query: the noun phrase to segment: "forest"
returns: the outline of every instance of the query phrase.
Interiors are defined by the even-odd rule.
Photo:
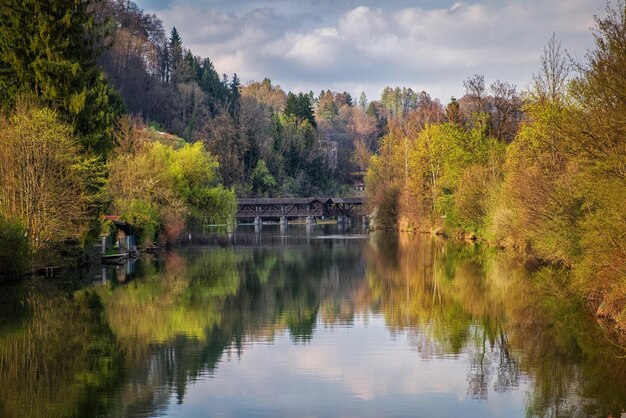
[[[568,272],[563,284],[577,293],[599,316],[613,319],[623,330],[626,325],[626,75],[626,6],[623,1],[614,8],[607,6],[606,17],[597,17],[594,31],[595,49],[588,51],[583,63],[572,60],[556,37],[549,40],[527,91],[517,92],[515,86],[499,80],[487,85],[482,75],[475,75],[464,81],[465,95],[459,100],[452,100],[445,108],[422,106],[410,113],[400,109],[391,115],[384,135],[369,162],[366,178],[366,190],[377,228],[438,233],[471,241],[478,240],[497,247],[512,249],[534,263],[552,263]]]
[[[186,47],[180,33],[129,0],[4,0],[0,10],[0,275],[24,271],[54,252],[65,256],[88,246],[109,226],[102,215],[115,214],[141,229],[141,243],[172,242],[191,225],[224,224],[231,219],[238,197],[345,195],[357,193],[350,185],[355,175],[365,174],[366,193],[375,228],[437,233],[512,249],[537,263],[553,263],[568,270],[568,284],[601,315],[626,324],[626,140],[626,53],[626,6],[622,0],[602,18],[596,18],[595,46],[581,62],[573,61],[555,36],[548,40],[529,88],[523,92],[505,80],[488,81],[479,73],[463,81],[464,95],[444,105],[426,92],[398,86],[384,88],[378,100],[369,101],[363,92],[356,101],[347,91],[288,92],[268,79],[243,83],[236,74],[220,75],[209,57],[199,57]]]
[[[347,184],[351,172],[358,170],[352,158],[353,142],[373,150],[383,125],[366,112],[365,106],[355,106],[349,93],[321,92],[318,98],[314,93],[286,92],[267,79],[242,85],[236,74],[219,76],[210,59],[197,56],[185,46],[176,28],[166,31],[161,21],[129,1],[107,0],[10,1],[0,5],[0,180],[0,274],[13,274],[50,259],[50,254],[70,255],[91,244],[112,225],[102,215],[115,214],[140,229],[141,244],[174,242],[183,230],[231,222],[235,209],[235,197],[303,196],[352,193]]]

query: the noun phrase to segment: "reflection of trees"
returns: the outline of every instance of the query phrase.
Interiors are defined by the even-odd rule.
[[[522,372],[532,378],[532,389],[529,394],[527,412],[528,416],[620,416],[626,401],[626,366],[624,350],[606,342],[605,334],[586,314],[577,300],[563,291],[562,280],[568,280],[567,273],[546,269],[530,274],[518,264],[505,258],[502,254],[493,254],[474,246],[458,246],[449,242],[421,237],[391,237],[384,236],[375,242],[368,256],[369,266],[367,276],[374,306],[379,307],[392,331],[407,330],[410,342],[424,358],[454,354],[468,359],[468,397],[486,399],[490,387],[499,392],[519,387]]]
[[[362,283],[363,272],[362,253],[358,243],[341,244],[321,242],[310,247],[276,248],[189,250],[161,255],[159,271],[121,286],[97,289],[106,308],[106,317],[127,355],[128,383],[118,388],[115,397],[117,403],[109,408],[112,415],[153,414],[164,408],[169,399],[167,393],[174,393],[179,403],[183,401],[188,383],[202,375],[214,373],[224,354],[234,352],[241,356],[248,340],[273,339],[274,332],[288,330],[294,342],[307,342],[312,338],[319,311],[328,312],[330,306],[341,306],[339,315],[329,314],[324,321],[338,320],[354,314],[346,308],[346,302]]]
[[[85,294],[74,298],[49,283],[36,280],[30,283],[2,289],[1,303],[3,307],[1,313],[2,323],[21,323],[22,327],[14,330],[6,329],[0,332],[0,416],[13,417],[32,417],[81,416],[105,411],[105,404],[102,398],[93,395],[115,383],[121,376],[118,365],[120,356],[111,333],[100,321],[101,307],[97,299]]]
[[[507,335],[503,322],[503,307],[490,292],[489,285],[486,281],[479,250],[474,247],[453,245],[442,240],[400,235],[395,246],[384,241],[390,238],[382,235],[382,241],[375,244],[369,258],[372,267],[368,270],[368,281],[374,301],[380,308],[386,319],[387,325],[393,330],[408,330],[409,341],[424,358],[463,355],[469,360],[468,381],[468,395],[473,398],[483,399],[487,398],[488,388],[495,372],[497,390],[502,391],[517,386],[519,377],[517,361],[509,352]]]
[[[625,349],[608,341],[609,337],[595,322],[580,303],[564,292],[563,280],[569,280],[567,272],[543,269],[532,275],[533,283],[521,282],[518,295],[510,295],[508,308],[515,320],[515,332],[510,334],[511,345],[525,354],[520,364],[521,368],[533,376],[534,384],[528,400],[528,414],[535,416],[569,417],[584,416],[621,416],[626,405],[626,372]]]
[[[81,411],[94,411],[111,416],[157,415],[167,407],[173,394],[182,403],[190,382],[215,372],[224,356],[245,355],[246,345],[253,341],[270,340],[287,330],[295,343],[306,343],[313,338],[316,324],[350,324],[357,313],[370,309],[383,315],[391,333],[407,332],[410,343],[423,358],[457,357],[467,365],[468,396],[484,400],[491,390],[500,392],[519,387],[523,376],[530,376],[531,388],[528,398],[528,416],[618,416],[626,398],[624,352],[605,342],[605,335],[559,285],[560,275],[545,269],[530,276],[507,259],[472,246],[461,246],[428,237],[375,236],[364,252],[365,242],[316,241],[306,246],[233,249],[187,249],[158,255],[158,262],[143,261],[137,265],[138,279],[69,293],[48,282],[8,288],[6,299],[0,298],[0,339],[0,416],[41,416],[80,415]]]

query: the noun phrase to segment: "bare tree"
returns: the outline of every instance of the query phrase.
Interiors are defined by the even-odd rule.
[[[463,83],[466,92],[465,95],[466,99],[473,105],[471,111],[480,113],[486,111],[487,98],[484,77],[484,75],[475,74],[475,75],[469,78],[465,81]]]
[[[571,69],[571,64],[567,56],[566,51],[561,48],[561,43],[557,39],[554,33],[545,47],[541,58],[540,69],[538,73],[533,75],[532,80],[532,85],[530,90],[531,98],[537,101],[543,102],[547,101],[554,104],[560,103],[564,95],[568,79]]]
[[[517,132],[520,117],[521,100],[516,90],[516,86],[510,83],[499,80],[497,80],[491,84],[490,88],[493,98],[493,103],[494,111],[492,115],[492,134],[500,140],[509,141],[513,139]]]

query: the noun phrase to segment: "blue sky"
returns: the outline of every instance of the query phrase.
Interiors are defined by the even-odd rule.
[[[593,47],[594,14],[603,15],[605,0],[483,0],[477,1],[393,0],[389,1],[357,0],[261,0],[136,0],[140,7],[160,17],[168,31],[175,25],[181,34],[184,45],[198,55],[210,57],[219,73],[237,73],[243,82],[268,78],[287,90],[302,91],[329,89],[349,92],[356,97],[364,90],[370,100],[376,99],[384,86],[405,86],[426,91],[446,104],[452,96],[463,96],[463,80],[476,73],[484,75],[487,83],[500,79],[516,84],[519,90],[524,90],[537,68],[543,48],[553,32],[574,58],[582,60],[587,50]]]

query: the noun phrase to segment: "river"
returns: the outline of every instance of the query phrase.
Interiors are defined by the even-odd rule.
[[[626,416],[626,351],[565,289],[566,272],[536,267],[532,270],[505,253],[433,237],[338,231],[334,225],[310,227],[290,225],[286,232],[266,225],[260,235],[241,227],[235,234],[234,245],[209,247],[191,246],[142,257],[132,264],[100,268],[90,272],[70,272],[56,278],[26,280],[0,286],[0,417],[110,416],[243,417],[405,417]]]

